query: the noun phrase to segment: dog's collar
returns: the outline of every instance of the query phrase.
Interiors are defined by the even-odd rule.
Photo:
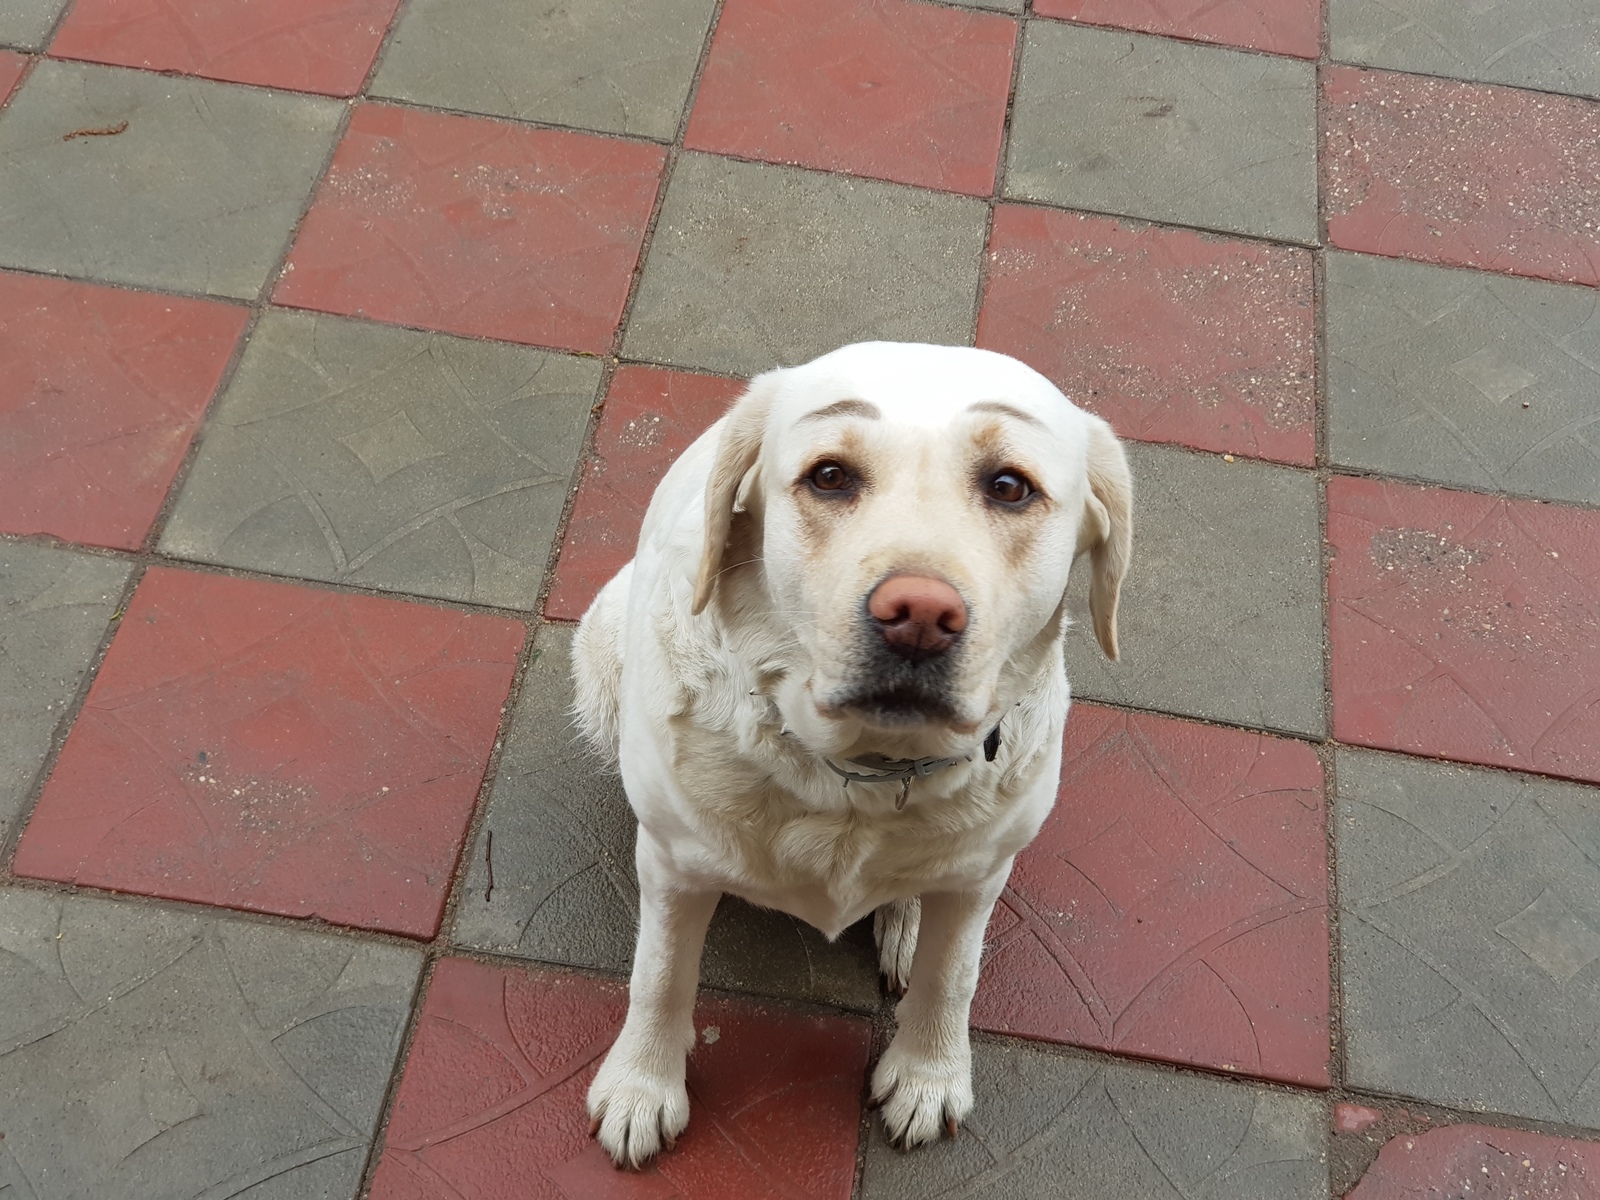
[[[971,761],[973,756],[938,758],[895,759],[875,754],[868,754],[847,760],[851,765],[864,768],[864,771],[853,771],[840,766],[831,759],[824,759],[829,768],[844,779],[846,789],[850,782],[871,783],[899,782],[903,786],[895,804],[897,811],[903,809],[913,780],[927,777],[939,771]],[[986,737],[983,746],[985,761],[993,762],[1000,745],[1000,731],[998,723]]]

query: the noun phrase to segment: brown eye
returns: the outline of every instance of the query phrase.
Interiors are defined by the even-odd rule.
[[[845,468],[836,462],[826,461],[814,467],[809,476],[809,481],[813,487],[820,491],[836,492],[848,489],[853,482],[851,475]]]
[[[1034,489],[1030,482],[1019,473],[1012,471],[1003,471],[990,478],[986,490],[988,497],[1004,505],[1019,505],[1027,500],[1033,495]]]

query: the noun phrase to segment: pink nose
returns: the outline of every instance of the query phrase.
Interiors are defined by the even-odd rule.
[[[951,648],[967,624],[968,614],[961,596],[949,583],[933,577],[899,574],[883,581],[868,598],[868,609],[889,649],[899,656],[916,663],[943,654]]]

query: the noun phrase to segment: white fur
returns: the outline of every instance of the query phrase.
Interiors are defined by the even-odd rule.
[[[911,1146],[953,1127],[972,1107],[967,1019],[987,919],[1017,854],[1035,835],[1054,801],[1069,694],[1061,656],[1067,574],[1079,553],[1091,553],[1096,634],[1114,657],[1116,596],[1129,550],[1129,487],[1124,456],[1104,423],[1074,407],[1045,378],[1005,356],[969,349],[871,342],[757,378],[744,398],[671,467],[648,509],[635,559],[603,589],[579,626],[574,658],[579,725],[602,753],[616,756],[639,827],[637,857],[642,909],[627,1021],[588,1094],[600,1141],[618,1163],[637,1165],[673,1141],[688,1119],[684,1074],[701,947],[717,899],[725,892],[805,918],[830,938],[875,909],[882,972],[904,998],[896,1011],[899,1030],[873,1075],[889,1136]],[[865,598],[884,577],[904,573],[940,576],[960,592],[970,616],[957,650],[948,713],[906,721],[859,707]],[[844,784],[827,765],[872,752],[896,758],[971,756],[969,761],[915,782],[899,810],[900,784]],[[982,472],[1001,467],[1026,472],[1042,495],[1024,514],[985,499]],[[808,473],[824,457],[847,461],[865,482],[848,505],[807,490]],[[843,400],[866,401],[879,413],[807,417]],[[1002,749],[990,764],[980,746],[998,722]]]

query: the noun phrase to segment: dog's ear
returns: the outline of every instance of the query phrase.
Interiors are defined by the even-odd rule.
[[[704,540],[691,611],[697,615],[707,607],[723,565],[724,555],[734,512],[743,511],[753,484],[764,433],[779,372],[769,372],[754,379],[749,389],[724,417],[717,454],[706,488]]]
[[[1106,422],[1092,415],[1088,417],[1087,473],[1090,490],[1080,527],[1077,552],[1091,555],[1090,611],[1097,640],[1109,660],[1119,659],[1117,612],[1121,585],[1131,556],[1132,534],[1132,495],[1131,476],[1123,448]]]

